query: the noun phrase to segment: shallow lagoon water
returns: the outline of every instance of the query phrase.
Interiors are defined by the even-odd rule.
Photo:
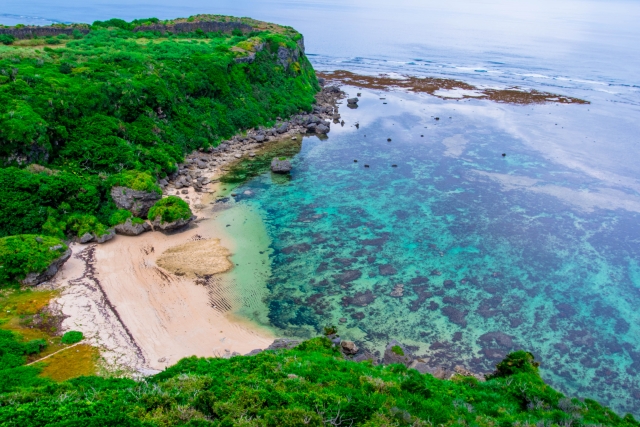
[[[528,348],[541,360],[545,378],[568,394],[596,398],[620,410],[638,413],[640,354],[638,338],[639,317],[634,305],[640,295],[639,196],[628,191],[622,199],[608,183],[548,159],[522,137],[522,128],[544,128],[549,120],[588,115],[592,105],[507,106],[480,100],[441,100],[430,96],[346,88],[352,94],[363,92],[358,110],[340,107],[345,125],[334,124],[327,140],[305,137],[289,181],[275,180],[271,173],[264,174],[233,190],[237,195],[223,214],[228,218],[249,208],[267,229],[269,262],[249,287],[269,288],[264,302],[245,306],[240,312],[260,323],[266,322],[280,334],[304,337],[316,335],[324,325],[337,324],[343,335],[378,351],[391,339],[396,338],[437,363],[451,366],[461,363],[477,371],[489,371],[509,350]],[[238,265],[229,278],[242,273],[244,256],[238,252],[233,259]],[[558,108],[552,119],[544,112]]]

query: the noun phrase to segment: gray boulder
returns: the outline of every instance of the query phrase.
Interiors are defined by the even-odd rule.
[[[254,138],[256,142],[260,143],[264,142],[266,138],[264,134],[259,134],[254,137]]]
[[[351,98],[347,99],[347,103],[350,105],[357,105],[359,100],[359,98],[355,97],[356,98]]]
[[[408,367],[412,361],[412,358],[410,352],[396,340],[392,340],[387,346],[384,353],[383,360],[383,364],[403,364]]]
[[[327,134],[330,130],[330,128],[325,124],[321,124],[317,126],[316,125],[315,132],[318,134]]]
[[[162,222],[160,217],[156,218],[152,223],[153,229],[159,229],[163,231],[169,231],[179,229],[184,227],[197,218],[194,214],[188,219],[178,219],[177,221],[169,222]]]
[[[127,187],[116,186],[111,189],[111,195],[116,205],[120,209],[126,209],[132,212],[135,217],[145,217],[149,210],[162,195],[155,192],[149,192],[134,190]]]
[[[246,356],[253,356],[258,354],[262,352],[264,350],[260,349],[255,349],[246,354]]]
[[[289,124],[286,122],[285,122],[276,129],[277,133],[282,134],[288,131],[289,129]]]
[[[315,133],[316,131],[317,125],[315,123],[311,123],[306,126],[306,128],[308,133]]]
[[[281,160],[277,158],[273,158],[273,159],[271,163],[271,168],[272,172],[277,173],[285,174],[290,172],[292,168],[292,166],[289,160]]]
[[[136,236],[150,230],[151,227],[146,221],[141,224],[133,224],[131,218],[128,218],[125,223],[119,224],[115,226],[115,233],[128,236]]]
[[[80,243],[83,244],[89,243],[95,239],[95,237],[93,234],[86,232],[79,238]]]
[[[115,236],[115,231],[112,227],[106,231],[108,232],[103,235],[99,236],[95,236],[95,241],[98,243],[104,243],[114,238]]]
[[[38,273],[29,273],[24,279],[20,280],[20,284],[27,286],[34,286],[53,278],[65,262],[70,258],[71,254],[71,250],[67,249],[61,256],[52,261],[48,268],[42,272]]]
[[[199,169],[205,169],[208,167],[208,163],[205,161],[201,159],[197,159],[196,164]]]

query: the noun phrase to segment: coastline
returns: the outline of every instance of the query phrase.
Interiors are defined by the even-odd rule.
[[[174,193],[187,202],[198,219],[182,229],[171,233],[149,232],[133,237],[120,235],[102,244],[71,244],[73,255],[48,286],[60,290],[60,295],[52,301],[51,308],[65,316],[61,329],[83,331],[87,342],[101,350],[102,369],[113,374],[138,376],[153,374],[188,356],[213,357],[227,357],[266,348],[277,338],[268,326],[267,309],[262,302],[269,265],[268,237],[257,213],[246,209],[240,211],[231,203],[220,204],[216,201],[230,194],[235,185],[220,183],[220,179],[236,164],[286,140],[301,140],[306,133],[305,125],[291,121],[285,131],[272,130],[267,142],[251,140],[253,132],[223,142],[227,147],[212,153],[195,152],[187,156],[184,164],[179,166],[182,171],[197,171],[204,185],[182,186],[171,180],[163,186],[163,197]],[[336,101],[342,96],[342,92],[322,90],[318,95],[320,105],[333,102],[332,110],[337,111]],[[249,224],[249,228],[228,230],[228,222]],[[314,114],[322,120],[336,117],[323,111]],[[204,158],[211,162],[202,168]],[[177,258],[174,263],[166,261],[171,258]]]

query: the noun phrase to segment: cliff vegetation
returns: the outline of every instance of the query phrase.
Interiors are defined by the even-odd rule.
[[[109,226],[127,215],[118,212],[109,192],[113,186],[120,185],[143,191],[159,191],[156,181],[175,171],[186,154],[199,149],[206,150],[242,130],[275,123],[276,118],[310,110],[319,86],[313,70],[305,55],[302,36],[293,29],[252,20],[199,14],[194,17],[165,21],[150,19],[127,22],[116,19],[95,22],[92,26],[14,27],[0,29],[0,237],[24,234],[42,234],[65,239],[92,233],[97,236],[105,235]]]
[[[328,339],[323,337],[307,341],[292,350],[266,351],[253,356],[238,356],[230,358],[186,358],[159,374],[141,381],[86,376],[59,383],[37,376],[39,366],[24,367],[17,365],[30,344],[15,343],[11,355],[17,361],[2,368],[0,386],[0,424],[6,426],[211,426],[543,426],[639,426],[632,416],[621,417],[592,400],[567,397],[545,384],[540,377],[537,364],[530,353],[521,351],[510,354],[487,381],[482,382],[472,377],[456,376],[449,380],[441,380],[399,364],[373,366],[370,362],[347,361]],[[4,341],[13,342],[8,333]]]

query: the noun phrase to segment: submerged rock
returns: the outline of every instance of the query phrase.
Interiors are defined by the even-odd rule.
[[[70,257],[72,252],[68,248],[62,255],[51,262],[47,269],[42,272],[38,273],[29,273],[24,279],[20,280],[20,284],[28,286],[34,286],[51,279],[59,270],[62,266]]]
[[[277,173],[285,174],[290,172],[292,168],[291,162],[290,161],[286,159],[282,160],[274,157],[271,163],[271,168],[272,172]]]
[[[114,227],[117,234],[129,236],[136,236],[150,230],[151,226],[146,222],[135,224],[133,224],[131,218],[128,218],[125,223],[119,224]]]

